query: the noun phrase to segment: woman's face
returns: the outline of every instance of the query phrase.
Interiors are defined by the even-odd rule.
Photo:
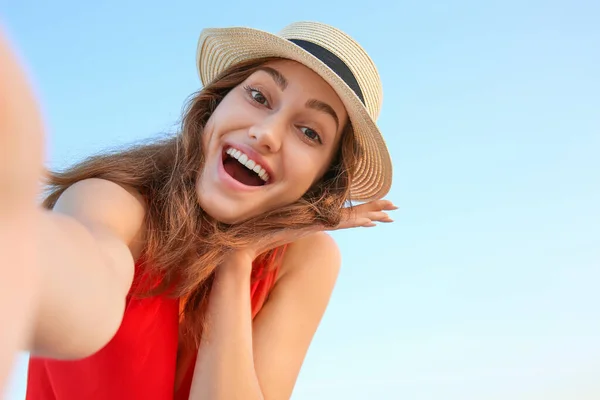
[[[281,60],[268,63],[227,94],[208,120],[204,130],[205,166],[198,180],[197,189],[200,204],[205,212],[221,222],[236,223],[295,202],[327,171],[338,148],[342,131],[347,122],[347,114],[343,104],[333,89],[318,75],[307,67],[293,61]]]

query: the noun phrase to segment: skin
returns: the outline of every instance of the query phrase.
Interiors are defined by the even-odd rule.
[[[35,201],[42,162],[44,131],[36,101],[14,54],[0,35],[0,147],[5,151],[0,158],[0,187],[9,188],[0,192],[0,317],[3,323],[0,340],[0,390],[4,384],[16,352],[22,349],[54,358],[80,358],[91,354],[104,346],[115,335],[123,316],[126,296],[131,286],[135,262],[144,246],[146,204],[138,192],[104,180],[92,179],[79,182],[65,191],[52,212],[39,209]],[[280,399],[289,398],[306,352],[328,303],[341,263],[336,243],[318,227],[300,231],[280,232],[234,254],[218,267],[207,316],[212,328],[204,334],[195,371],[190,399]],[[285,75],[289,85],[281,91],[271,74],[259,72],[248,79],[265,91],[270,107],[266,107],[260,96],[241,85],[227,96],[209,120],[206,138],[206,172],[198,181],[198,201],[212,216],[225,222],[239,221],[296,200],[322,175],[330,162],[347,116],[334,91],[318,76],[299,64],[285,62],[269,65]],[[237,193],[216,178],[215,171],[224,142],[247,146],[262,156],[273,172],[273,181],[256,191]],[[251,318],[249,288],[252,261],[261,251],[290,242],[280,274],[269,300],[255,319]],[[363,204],[347,214],[338,229],[373,225],[374,221],[392,221],[384,210],[396,209],[388,200]],[[309,98],[326,102],[337,114],[339,127],[330,114],[304,106]],[[317,145],[305,140],[307,128],[317,131],[324,143]]]
[[[205,129],[206,166],[198,182],[198,195],[203,209],[218,220],[231,223],[253,217],[296,201],[325,173],[332,160],[348,117],[342,102],[330,86],[313,71],[298,63],[290,61],[277,61],[265,65],[265,69],[255,73],[226,96],[209,119]],[[229,146],[252,150],[260,159],[260,163],[271,172],[268,184],[250,192],[228,188],[219,177],[218,166],[221,162],[223,150]]]

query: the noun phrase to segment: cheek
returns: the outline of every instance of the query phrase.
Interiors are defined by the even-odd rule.
[[[204,148],[207,148],[208,143],[209,143],[214,131],[215,131],[215,127],[217,120],[218,114],[217,116],[214,112],[208,120],[205,125],[202,132],[202,141]]]
[[[306,193],[317,180],[319,178],[322,167],[314,158],[309,156],[301,157],[295,156],[297,157],[286,157],[286,163],[285,167],[286,175],[286,179],[290,185],[289,191],[294,194],[295,197],[299,198]]]

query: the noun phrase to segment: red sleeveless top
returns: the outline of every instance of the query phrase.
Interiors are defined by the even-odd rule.
[[[120,328],[110,342],[95,354],[81,360],[65,361],[31,357],[29,363],[27,391],[26,400],[34,400],[188,400],[196,359],[195,355],[185,358],[184,372],[180,383],[176,388],[175,378],[179,338],[179,299],[160,296],[139,299],[129,296]],[[277,259],[275,253],[269,260],[254,267],[250,293],[253,318],[259,312],[275,282],[280,265],[274,265]]]

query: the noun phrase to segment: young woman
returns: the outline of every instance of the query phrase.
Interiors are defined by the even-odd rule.
[[[208,29],[201,33],[196,62],[204,88],[192,98],[184,114],[181,132],[170,138],[90,158],[61,173],[50,173],[43,207],[36,206],[37,183],[42,171],[42,123],[30,90],[6,44],[1,45],[0,106],[0,244],[0,317],[3,323],[0,353],[0,379],[4,379],[18,348],[31,350],[27,398],[66,400],[99,399],[289,399],[308,347],[328,303],[340,266],[340,252],[325,230],[375,226],[375,222],[392,222],[386,212],[396,207],[382,199],[391,186],[391,160],[375,122],[381,105],[381,84],[374,64],[361,47],[343,32],[322,23],[293,23],[277,35],[247,28]],[[349,200],[362,201],[362,205],[347,207]]]

